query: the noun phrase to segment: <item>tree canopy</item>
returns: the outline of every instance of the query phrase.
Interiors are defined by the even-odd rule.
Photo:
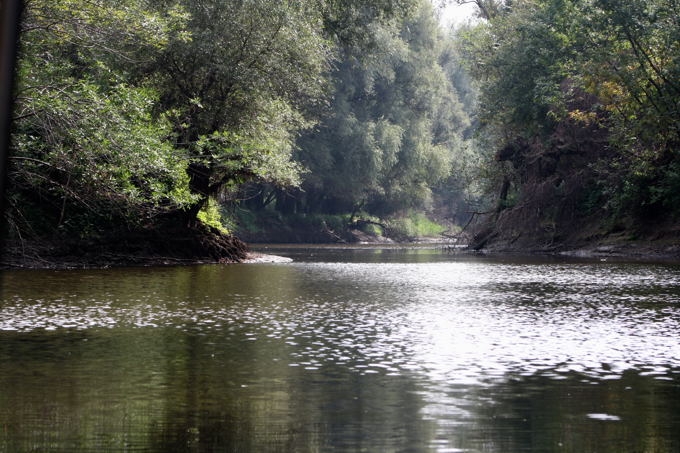
[[[348,38],[343,34],[336,38],[337,58],[330,76],[332,97],[318,124],[303,134],[297,143],[296,158],[308,171],[298,192],[278,191],[278,197],[259,197],[260,202],[275,201],[275,208],[284,213],[345,214],[364,212],[369,215],[384,217],[411,210],[426,211],[432,207],[434,193],[452,173],[453,165],[461,151],[463,133],[469,125],[468,114],[454,85],[455,71],[446,72],[458,64],[454,53],[438,24],[432,7],[428,1],[412,1],[405,15],[394,20],[372,23],[369,34],[370,43]]]
[[[211,1],[193,2],[131,0],[116,3],[31,0],[23,17],[14,127],[8,218],[19,234],[106,228],[112,224],[134,225],[176,212],[192,222],[207,199],[226,187],[255,179],[281,184],[300,184],[300,167],[290,159],[296,132],[314,122],[313,109],[325,99],[326,74],[331,57],[330,47],[320,28],[323,18],[315,2]]]
[[[425,0],[309,0],[276,2],[261,0],[125,0],[116,3],[30,0],[23,19],[6,213],[14,237],[87,236],[104,230],[151,228],[163,222],[221,225],[216,202],[284,214],[357,216],[381,219],[428,211],[461,222],[472,198],[493,194],[487,209],[497,227],[556,242],[567,226],[593,216],[620,223],[680,216],[679,106],[680,102],[680,11],[676,2],[632,0],[624,3],[606,0],[452,0],[447,3],[475,3],[481,19],[447,34],[438,23],[432,4]]]
[[[16,234],[39,236],[56,232],[85,234],[110,227],[135,228],[169,218],[192,225],[212,198],[228,203],[246,182],[277,189],[279,210],[288,210],[284,194],[297,189],[297,205],[309,212],[368,210],[380,215],[429,204],[433,188],[450,176],[453,158],[468,120],[441,60],[446,46],[429,2],[417,0],[354,1],[239,1],[129,0],[114,3],[31,0],[23,18],[8,216]]]
[[[9,183],[9,220],[16,230],[38,234],[62,229],[86,231],[98,222],[136,223],[192,202],[184,169],[184,156],[169,143],[170,123],[165,115],[153,114],[158,91],[142,74],[141,68],[148,59],[166,45],[171,30],[184,20],[176,10],[164,18],[134,2],[111,4],[104,2],[51,2],[35,0],[28,3],[23,23]]]

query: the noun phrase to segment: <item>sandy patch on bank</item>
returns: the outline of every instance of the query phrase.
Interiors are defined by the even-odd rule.
[[[291,258],[274,255],[271,255],[259,253],[254,253],[250,252],[247,257],[244,261],[244,263],[289,263],[293,261]]]

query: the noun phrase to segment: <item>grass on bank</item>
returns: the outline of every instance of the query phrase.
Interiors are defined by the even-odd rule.
[[[235,225],[235,233],[257,242],[320,242],[338,240],[352,241],[352,232],[357,230],[376,239],[387,238],[398,241],[408,241],[420,238],[437,238],[446,232],[450,232],[450,226],[443,225],[429,218],[422,212],[411,212],[385,219],[380,218],[363,213],[355,214],[299,214],[285,215],[273,210],[254,211],[238,209],[232,213],[231,218],[227,223]]]

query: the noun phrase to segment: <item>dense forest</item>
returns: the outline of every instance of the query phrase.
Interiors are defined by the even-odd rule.
[[[373,24],[361,41],[340,40],[335,61],[330,72],[329,103],[316,125],[299,136],[294,156],[307,172],[299,186],[292,189],[256,184],[245,187],[240,197],[243,201],[236,212],[243,220],[243,207],[253,216],[255,230],[275,225],[272,239],[301,240],[322,240],[326,237],[352,240],[344,234],[349,229],[362,230],[366,233],[387,234],[401,239],[416,236],[420,232],[440,232],[446,229],[427,219],[433,217],[451,224],[464,218],[455,219],[464,204],[462,177],[463,138],[470,125],[472,95],[452,40],[445,38],[429,2],[412,1],[408,13],[399,20]],[[309,235],[310,228],[320,234]]]
[[[589,241],[674,238],[680,207],[679,111],[680,105],[680,6],[676,1],[542,0],[449,0],[433,6],[428,0],[304,0],[277,2],[261,0],[124,0],[119,2],[55,0],[27,0],[22,21],[5,218],[10,254],[33,257],[94,255],[108,261],[137,255],[236,260],[244,258],[245,246],[237,239],[284,241],[348,241],[385,236],[401,240],[427,235],[469,233],[474,248],[496,246],[550,250]],[[437,20],[437,8],[447,3],[475,3],[479,16],[462,27],[446,31]]]
[[[479,84],[479,102],[476,109],[480,126],[477,137],[487,157],[486,191],[496,192],[496,204],[488,207],[486,225],[479,228],[473,245],[479,248],[491,243],[519,249],[558,249],[602,241],[622,247],[635,241],[654,242],[668,252],[677,253],[680,182],[680,3],[675,1],[639,0],[625,1],[598,0],[476,1],[485,20],[460,32],[460,47],[472,78]]]

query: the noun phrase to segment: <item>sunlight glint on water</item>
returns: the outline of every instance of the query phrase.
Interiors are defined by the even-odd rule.
[[[378,451],[408,446],[413,451],[511,451],[534,451],[519,438],[527,420],[526,407],[543,408],[534,397],[551,404],[539,416],[579,420],[576,430],[596,429],[595,423],[633,423],[631,415],[611,402],[629,399],[636,386],[668,383],[663,392],[676,391],[680,367],[680,269],[670,266],[581,263],[509,263],[433,258],[432,262],[387,256],[386,262],[363,261],[355,253],[350,261],[295,262],[291,264],[58,272],[5,272],[0,317],[0,379],[13,393],[0,398],[0,422],[9,434],[15,408],[10,401],[30,409],[35,396],[23,390],[54,385],[53,393],[92,395],[81,402],[90,408],[70,408],[71,401],[38,403],[60,408],[66,423],[80,427],[80,413],[94,410],[109,399],[146,407],[145,418],[165,434],[151,440],[146,422],[127,434],[148,451],[168,449],[169,436],[184,447],[189,440],[169,432],[205,432],[209,426],[183,426],[198,417],[210,424],[212,431],[241,427],[232,434],[240,451],[263,450],[280,451],[280,441],[307,451],[314,442],[349,450],[370,444]],[[40,408],[23,422],[26,430],[41,431]],[[532,434],[552,445],[561,434],[551,429]],[[317,420],[336,413],[339,419],[305,425],[306,414],[316,414]],[[0,451],[19,441],[5,433]],[[236,420],[253,419],[250,435]],[[116,370],[117,385],[112,387],[107,363]],[[678,418],[666,418],[670,432],[680,425]],[[184,402],[187,391],[203,396]],[[617,437],[637,436],[631,426],[625,425],[627,434]],[[599,396],[604,392],[623,391],[615,397]],[[660,443],[677,441],[660,434]],[[356,420],[356,412],[375,415]],[[551,414],[552,408],[564,408],[565,413]],[[241,411],[223,419],[227,410]],[[638,409],[652,403],[640,399]],[[388,434],[405,430],[403,437]]]

